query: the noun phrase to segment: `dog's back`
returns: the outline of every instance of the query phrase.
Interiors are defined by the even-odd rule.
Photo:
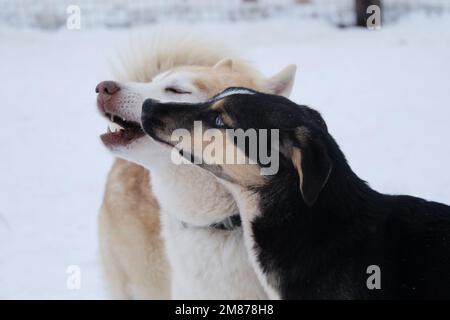
[[[281,242],[292,242],[285,252],[278,252],[278,257],[290,255],[289,267],[281,271],[283,281],[286,285],[282,291],[283,297],[317,299],[450,299],[450,206],[409,196],[399,196],[383,195],[372,190],[367,186],[367,193],[358,200],[349,202],[348,210],[324,210],[324,207],[308,214],[308,218],[291,223],[292,233],[286,229],[284,234],[278,236]],[[303,235],[296,245],[292,243],[293,233]],[[378,286],[370,286],[374,277],[378,277]],[[292,255],[295,249],[297,255]]]
[[[432,297],[437,298],[450,298],[450,207],[442,204],[408,196],[384,196],[388,213],[384,222],[384,232],[385,240],[380,238],[379,241],[384,243],[385,257],[384,261],[389,266],[385,272],[381,269],[382,274],[387,273],[388,279],[391,274],[395,280],[392,284],[386,281],[385,295],[407,299]]]
[[[367,186],[364,194],[358,201],[350,200],[348,210],[324,210],[326,205],[317,211],[309,213],[307,220],[300,219],[297,226],[293,222],[290,227],[295,234],[305,234],[296,245],[292,243],[293,236],[288,229],[281,235],[277,235],[281,242],[291,242],[290,246],[283,252],[278,252],[278,257],[290,255],[292,260],[286,264],[290,266],[282,271],[282,282],[286,284],[281,294],[285,297],[296,298],[321,299],[450,299],[450,206],[410,196],[383,195],[372,190]],[[372,276],[378,277],[379,286],[370,286]],[[297,255],[292,255],[294,248],[298,248]],[[324,196],[320,202],[328,202]]]

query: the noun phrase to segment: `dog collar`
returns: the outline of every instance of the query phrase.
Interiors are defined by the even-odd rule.
[[[181,222],[184,228],[209,228],[221,230],[225,230],[229,231],[239,227],[241,226],[241,219],[239,214],[235,214],[235,215],[228,216],[228,217],[221,221],[205,226],[196,226],[189,224],[185,222]]]
[[[210,225],[209,227],[216,229],[223,230],[232,230],[236,228],[241,226],[241,219],[239,214],[235,214],[235,215],[230,216],[223,220],[219,222]]]

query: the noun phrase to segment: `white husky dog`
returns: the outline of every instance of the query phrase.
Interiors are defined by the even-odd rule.
[[[103,81],[97,87],[97,104],[100,112],[110,120],[109,131],[101,136],[102,143],[118,157],[129,161],[117,160],[109,175],[100,216],[100,247],[109,286],[114,298],[233,299],[263,299],[267,297],[252,268],[244,246],[242,228],[231,218],[239,212],[232,197],[212,176],[193,165],[177,165],[171,162],[170,151],[143,134],[140,125],[142,102],[148,98],[164,101],[201,102],[230,86],[243,86],[266,92],[288,96],[292,88],[296,69],[295,65],[289,65],[273,76],[267,78],[217,44],[185,37],[170,40],[153,42],[141,59],[134,58],[124,65],[125,74],[117,81]]]

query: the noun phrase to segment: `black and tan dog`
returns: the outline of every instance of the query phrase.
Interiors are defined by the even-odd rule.
[[[270,142],[271,151],[279,154],[279,168],[275,175],[261,175],[262,161],[258,158],[254,164],[217,164],[204,162],[197,164],[218,177],[232,192],[239,206],[247,249],[260,279],[271,298],[294,299],[413,299],[450,298],[450,206],[409,196],[397,196],[385,195],[373,190],[352,171],[338,145],[328,131],[324,121],[318,112],[305,106],[298,105],[283,97],[260,93],[242,88],[230,88],[204,104],[164,104],[148,99],[143,106],[142,124],[145,132],[162,143],[172,146],[171,134],[177,127],[193,131],[194,121],[201,121],[204,129],[215,128],[229,136],[228,129],[278,129],[279,147]],[[226,139],[224,146],[238,148],[234,139]],[[258,141],[270,139],[258,132]],[[183,154],[192,161],[193,154]],[[243,150],[249,158],[248,150]]]

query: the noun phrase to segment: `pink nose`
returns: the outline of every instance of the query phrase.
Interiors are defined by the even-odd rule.
[[[101,93],[109,95],[111,95],[119,91],[120,91],[120,87],[118,83],[114,81],[104,81],[102,82],[101,82],[96,86],[95,91],[97,93]]]

